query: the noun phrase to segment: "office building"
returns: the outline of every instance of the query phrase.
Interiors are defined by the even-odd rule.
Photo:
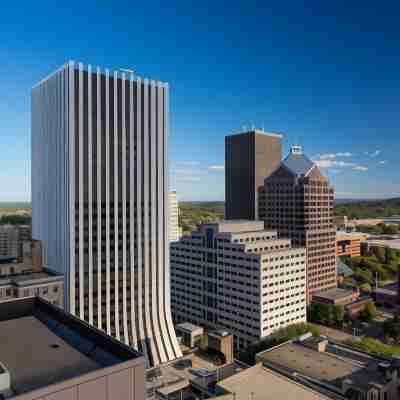
[[[114,339],[59,308],[39,298],[32,297],[0,303],[0,399],[23,400],[145,400],[145,372],[143,356],[131,348]]]
[[[398,399],[399,378],[400,364],[398,359],[385,359],[354,350],[336,343],[329,342],[326,338],[305,336],[294,341],[288,342],[260,353],[256,357],[256,361],[282,375],[288,377],[327,395],[336,399],[349,399],[353,400],[370,399],[377,399],[394,400]]]
[[[68,311],[143,353],[149,365],[158,365],[181,355],[172,323],[170,308],[169,241],[169,206],[168,160],[169,92],[168,84],[138,77],[126,70],[112,72],[70,61],[32,89],[32,198],[33,238],[42,240],[44,261],[65,275],[65,304]]]
[[[17,257],[19,253],[23,242],[31,240],[31,225],[15,225],[7,224],[5,225],[0,225],[0,256],[6,256]]]
[[[258,206],[258,194],[259,188],[263,186],[265,178],[271,174],[279,165],[282,159],[282,134],[268,133],[257,130],[253,130],[248,132],[225,137],[225,219],[229,220],[234,219],[238,219],[255,220],[259,219]]]
[[[23,250],[23,254],[18,256],[18,258],[10,257],[0,257],[0,302],[18,298],[34,296],[40,296],[52,304],[63,307],[64,303],[64,279],[63,275],[55,272],[48,268],[44,267],[40,256],[41,244],[37,241],[24,242]]]
[[[170,242],[175,242],[179,240],[182,235],[182,230],[179,224],[179,209],[176,192],[170,192],[169,205],[169,217],[170,215],[169,224],[169,238]]]
[[[31,225],[27,224],[23,225],[17,225],[19,233],[19,241],[21,242],[30,241],[32,238],[32,229]]]
[[[352,232],[338,231],[336,234],[336,256],[360,257],[361,253],[361,242],[366,240],[368,237],[368,235],[362,233],[356,232]]]
[[[304,246],[307,250],[307,278],[308,300],[310,300],[313,293],[337,287],[336,268],[336,230],[333,224],[334,189],[329,183],[328,179],[322,175],[318,167],[304,155],[300,146],[293,146],[288,156],[273,173],[265,181],[264,188],[260,194],[260,217],[264,219],[268,228],[277,230],[280,237],[289,237],[295,246]]]
[[[397,252],[400,251],[400,238],[396,236],[379,236],[375,237],[371,236],[366,240],[361,242],[361,256],[370,256],[374,255],[379,251],[386,251],[386,249],[390,249]]]
[[[0,225],[0,256],[9,256],[16,257],[18,253],[18,230],[17,226],[13,225]]]
[[[187,322],[209,328],[226,330],[234,335],[234,345],[237,351],[287,325],[306,321],[306,252],[304,248],[293,248],[289,239],[278,239],[276,232],[265,230],[263,221],[248,221],[234,220],[202,224],[198,231],[193,232],[191,237],[184,237],[178,242],[171,244],[171,292],[173,316],[176,323]]]

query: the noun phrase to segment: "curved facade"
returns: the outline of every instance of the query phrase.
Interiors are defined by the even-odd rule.
[[[33,237],[43,241],[45,263],[63,273],[66,278],[66,304],[71,312],[145,354],[149,365],[157,365],[181,356],[171,319],[169,286],[168,205],[168,84],[136,77],[129,71],[113,72],[70,62],[32,89],[32,175]]]

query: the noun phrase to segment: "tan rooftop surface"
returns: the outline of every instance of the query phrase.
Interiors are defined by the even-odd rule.
[[[17,394],[26,392],[80,375],[101,368],[98,364],[88,358],[65,342],[48,329],[45,325],[32,316],[0,322],[0,361],[5,364],[11,375],[12,390]],[[57,344],[58,348],[50,347]]]
[[[239,400],[245,399],[262,400],[282,400],[286,399],[305,400],[329,399],[320,393],[318,393],[276,373],[262,366],[261,363],[236,375],[230,377],[218,383],[219,387],[230,393],[235,393],[235,398]]]
[[[330,382],[345,378],[360,369],[352,364],[326,353],[320,353],[314,350],[301,345],[291,343],[272,350],[265,353],[263,358],[269,362],[295,371],[302,374],[322,380]]]
[[[345,298],[352,295],[352,290],[343,289],[339,288],[334,288],[321,292],[315,293],[315,297],[317,297],[334,300]]]
[[[295,372],[341,388],[344,379],[351,379],[356,386],[362,387],[370,383],[381,384],[385,383],[384,375],[379,371],[378,367],[379,361],[370,356],[358,353],[354,351],[350,352],[340,346],[328,345],[328,350],[325,352],[319,352],[314,349],[295,343],[286,343],[262,354],[262,360],[273,367],[281,368],[287,372],[291,373]]]

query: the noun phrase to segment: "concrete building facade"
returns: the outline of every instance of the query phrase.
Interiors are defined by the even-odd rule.
[[[19,254],[17,258],[4,257],[0,259],[0,302],[7,301],[13,299],[34,296],[39,296],[45,299],[52,304],[62,307],[64,306],[64,278],[62,274],[58,274],[48,268],[43,267],[41,255],[41,243],[38,241],[29,241],[24,243],[21,250],[22,254]]]
[[[240,349],[283,327],[295,323],[306,321],[306,252],[304,248],[293,248],[289,239],[278,239],[276,232],[265,230],[263,221],[240,221],[236,220],[202,224],[199,230],[171,245],[171,289],[173,317],[176,323],[188,322],[213,329],[225,329],[234,335],[235,348]]]
[[[307,288],[310,301],[313,293],[337,287],[336,264],[336,230],[333,224],[334,189],[329,183],[328,179],[323,176],[317,166],[304,155],[300,146],[293,146],[289,155],[271,175],[265,179],[264,188],[260,195],[260,211],[261,217],[266,223],[267,228],[277,230],[280,237],[290,237],[295,246],[304,246],[307,250]]]
[[[169,199],[169,217],[170,215],[169,224],[169,238],[170,242],[176,242],[181,238],[182,234],[182,230],[179,224],[179,208],[176,191],[171,191]]]
[[[168,166],[169,89],[166,83],[141,78],[128,71],[115,71],[69,62],[34,87],[32,91],[32,198],[33,238],[42,240],[45,264],[52,266],[65,275],[65,307],[73,314],[144,353],[149,365],[155,365],[181,356],[173,327],[170,310],[169,241],[169,199]]]
[[[18,230],[17,226],[13,225],[0,225],[0,256],[11,256],[16,257],[18,253]]]
[[[229,220],[234,219],[240,219],[255,220],[259,219],[258,204],[258,194],[259,188],[263,186],[264,179],[272,173],[282,160],[282,135],[274,133],[267,133],[257,130],[253,130],[248,132],[225,137],[225,219]]]
[[[17,257],[20,251],[20,247],[24,241],[31,241],[31,225],[16,225],[6,224],[4,225],[0,225],[0,256],[6,256]]]

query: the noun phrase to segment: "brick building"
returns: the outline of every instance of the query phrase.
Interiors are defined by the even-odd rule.
[[[266,228],[277,230],[280,237],[289,237],[294,245],[307,247],[307,285],[309,301],[313,293],[337,287],[336,269],[335,244],[336,231],[333,224],[333,214],[334,190],[327,178],[322,175],[318,167],[304,155],[300,146],[293,146],[289,155],[271,175],[265,179],[264,187],[260,194],[260,218],[265,220]]]

